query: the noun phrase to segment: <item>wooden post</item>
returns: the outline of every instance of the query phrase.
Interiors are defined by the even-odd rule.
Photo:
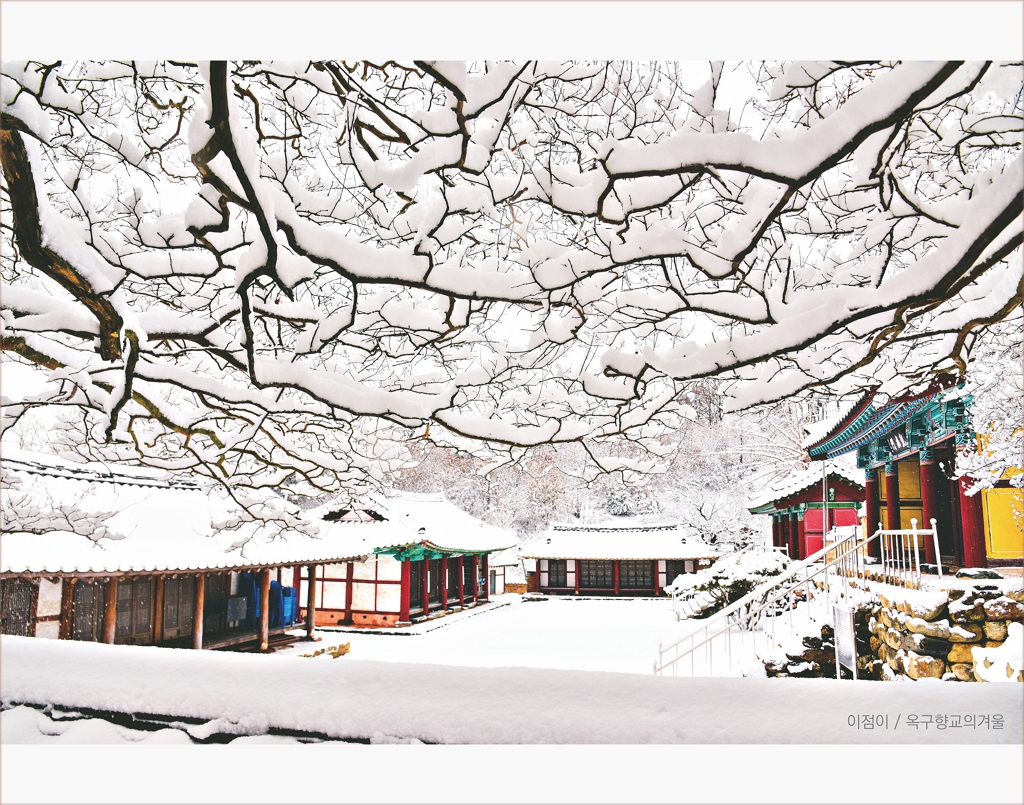
[[[459,580],[459,602],[460,608],[465,606],[465,596],[464,583],[465,579],[464,568],[464,556],[460,556],[458,564]]]
[[[963,566],[967,568],[985,568],[987,564],[986,558],[982,496],[981,491],[969,497],[965,493],[973,484],[972,478],[964,476],[958,479],[958,485],[963,544]]]
[[[348,621],[352,621],[353,580],[354,582],[354,562],[351,561],[347,563],[346,582],[346,590],[344,620]]]
[[[866,537],[874,534],[881,520],[880,513],[880,505],[878,489],[878,474],[876,469],[868,469],[865,474],[865,504],[866,520],[865,525]],[[867,545],[867,556],[881,559],[881,548],[880,539],[877,539]]]
[[[441,607],[442,611],[448,610],[448,574],[449,566],[448,557],[444,556],[441,561],[441,576],[440,580],[441,588]]]
[[[885,465],[885,481],[887,521],[886,526],[888,530],[897,530],[901,529],[900,520],[900,505],[897,462],[890,462]]]
[[[922,503],[922,522],[917,527],[931,529],[931,518],[938,520],[937,502],[938,488],[938,468],[935,462],[934,450],[922,449],[919,456],[920,464],[920,480]],[[936,564],[942,560],[935,555],[935,540],[930,537],[923,538],[925,562]]]
[[[614,593],[616,596],[620,594],[620,564],[618,560],[613,560],[613,575]]]
[[[203,620],[205,604],[205,573],[200,573],[196,578],[194,597],[193,630],[193,649],[203,649]]]
[[[301,587],[301,566],[294,566],[293,571],[292,586],[296,591],[296,596],[298,596],[298,592]]]
[[[472,583],[471,587],[474,604],[478,601],[478,584],[479,580],[478,571],[478,555],[474,554],[472,558]]]
[[[484,601],[488,601],[490,593],[489,557],[489,554],[483,554],[481,558],[482,560],[482,576],[484,580],[484,593],[483,597]]]
[[[62,591],[61,608],[59,632],[59,639],[69,640],[72,637],[73,615],[74,587],[77,580],[73,577],[62,579]]]
[[[410,621],[411,576],[411,564],[409,559],[403,559],[401,565],[400,606],[400,611],[399,620],[407,625]]]
[[[261,604],[259,630],[260,651],[266,651],[269,646],[269,620],[270,602],[271,568],[265,568],[261,574]]]
[[[154,644],[158,644],[163,638],[163,625],[164,593],[165,577],[162,575],[158,575],[155,580],[154,609],[153,628],[154,640]]]
[[[578,559],[574,559],[574,580],[574,593],[577,597],[579,595],[581,568],[581,560]]]
[[[117,601],[118,597],[118,578],[111,578],[106,582],[105,589],[105,603],[103,627],[103,642],[110,644],[115,643],[116,627]]]
[[[421,577],[422,600],[423,608],[423,617],[426,618],[429,613],[429,587],[430,565],[430,560],[425,556],[423,560],[423,565]]]
[[[799,559],[804,559],[809,555],[807,543],[805,519],[805,511],[801,510],[797,512],[797,539],[799,555]]]
[[[307,591],[306,624],[306,634],[308,639],[313,639],[315,626],[315,616],[316,606],[315,602],[316,592],[316,565],[307,565]]]
[[[658,560],[652,560],[653,576],[653,585],[654,595],[657,596],[659,595],[659,577]]]
[[[800,559],[799,552],[800,548],[799,544],[797,524],[796,518],[797,516],[795,511],[789,511],[786,516],[788,523],[788,533],[790,556],[793,559]]]

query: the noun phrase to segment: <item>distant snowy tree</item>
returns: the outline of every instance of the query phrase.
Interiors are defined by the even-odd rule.
[[[963,359],[970,333],[1003,319],[1021,303],[1021,65],[989,62],[770,62],[750,65],[607,62],[35,62],[4,63],[0,128],[4,356],[45,371],[48,389],[8,406],[7,425],[44,406],[80,409],[82,449],[254,488],[292,483],[323,496],[374,484],[406,461],[409,432],[512,463],[536,445],[578,443],[601,470],[644,473],[663,468],[669,455],[662,436],[690,416],[718,417],[706,384],[721,392],[722,413],[774,401],[829,383],[841,391],[881,376],[888,390],[917,383]],[[607,440],[623,436],[632,450],[616,453]]]
[[[1012,486],[1024,487],[1024,412],[1024,354],[1024,316],[1019,308],[1014,315],[983,333],[973,345],[967,370],[964,392],[974,396],[969,415],[977,437],[976,444],[965,446],[957,458],[958,475],[966,475],[975,480],[974,490],[991,487],[1006,475]]]

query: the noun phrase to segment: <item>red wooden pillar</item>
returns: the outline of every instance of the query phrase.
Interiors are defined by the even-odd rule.
[[[472,558],[472,595],[474,603],[478,601],[478,559],[480,558],[475,553]]]
[[[779,535],[780,530],[779,525],[779,518],[777,514],[772,514],[772,547],[780,547],[781,543]]]
[[[410,623],[410,590],[411,568],[409,559],[404,559],[401,563],[400,604],[400,612],[399,621],[406,623]]]
[[[579,594],[581,567],[581,560],[577,559],[572,560],[574,564],[574,594],[578,596]]]
[[[428,616],[429,612],[429,587],[430,565],[430,560],[424,555],[421,583],[423,607],[423,614],[424,618]]]
[[[489,600],[490,590],[489,565],[489,554],[484,554],[481,556],[482,566],[482,572],[481,574],[484,581],[483,599],[485,601]]]
[[[866,536],[870,536],[878,530],[881,519],[880,512],[880,503],[878,491],[878,474],[876,469],[867,469],[865,477],[865,490],[866,494],[865,503],[865,526]],[[880,537],[868,544],[867,549],[868,556],[880,559],[881,555]]]
[[[922,516],[923,522],[918,527],[927,529],[931,528],[931,519],[939,520],[937,511],[939,490],[938,485],[939,470],[936,463],[933,450],[925,449],[920,452],[920,481],[923,512]],[[923,537],[925,561],[933,564],[941,561],[936,555],[934,538],[929,537]]]
[[[354,562],[347,562],[346,583],[346,593],[344,619],[348,621],[352,621],[352,605],[353,595],[354,573]]]
[[[900,520],[900,506],[898,476],[898,467],[896,462],[892,462],[885,465],[885,480],[887,523],[888,530],[897,530],[901,529]]]
[[[296,591],[296,596],[300,588],[301,576],[301,570],[300,566],[293,566],[293,573],[292,586]]]
[[[440,580],[441,586],[441,610],[448,610],[448,589],[449,585],[448,580],[449,565],[447,556],[444,556],[441,561],[441,576]]]
[[[982,501],[981,491],[970,497],[964,493],[973,485],[973,480],[966,476],[958,479],[959,499],[963,540],[963,566],[969,568],[983,568],[987,565],[986,556]]]
[[[464,568],[465,570],[464,556],[460,556],[458,564],[459,582],[458,589],[459,587],[459,602],[460,608],[465,606],[465,591],[464,587],[465,577]]]
[[[791,511],[786,516],[789,542],[790,556],[794,559],[800,559],[799,550],[800,550],[796,516],[796,511]]]
[[[614,594],[619,596],[620,590],[620,564],[618,560],[614,560],[613,565]]]
[[[804,559],[809,555],[808,551],[805,522],[805,512],[802,510],[796,513],[797,545],[798,543],[799,558]]]
[[[653,587],[654,595],[657,596],[659,595],[659,577],[658,560],[652,560],[653,578]]]

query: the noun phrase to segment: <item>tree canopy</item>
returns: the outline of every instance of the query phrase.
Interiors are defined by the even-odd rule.
[[[374,480],[403,457],[402,440],[415,433],[460,446],[481,445],[502,461],[536,444],[579,443],[603,470],[651,470],[665,448],[658,436],[692,414],[688,392],[711,379],[732,411],[826,386],[838,394],[870,382],[896,392],[964,363],[978,333],[1018,309],[1022,290],[1021,64],[984,62],[574,63],[521,62],[110,62],[4,63],[0,130],[4,356],[47,372],[46,391],[5,409],[5,428],[37,406],[79,410],[87,442],[119,457],[266,486],[296,479],[328,493]],[[612,455],[602,444],[625,437],[648,452]]]

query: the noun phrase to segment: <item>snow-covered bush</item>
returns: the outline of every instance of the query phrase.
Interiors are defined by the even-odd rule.
[[[747,551],[718,559],[711,567],[692,574],[680,575],[664,588],[666,592],[683,600],[712,597],[718,601],[718,605],[704,609],[704,614],[708,615],[738,600],[764,582],[783,573],[789,565],[789,559],[780,553]]]

